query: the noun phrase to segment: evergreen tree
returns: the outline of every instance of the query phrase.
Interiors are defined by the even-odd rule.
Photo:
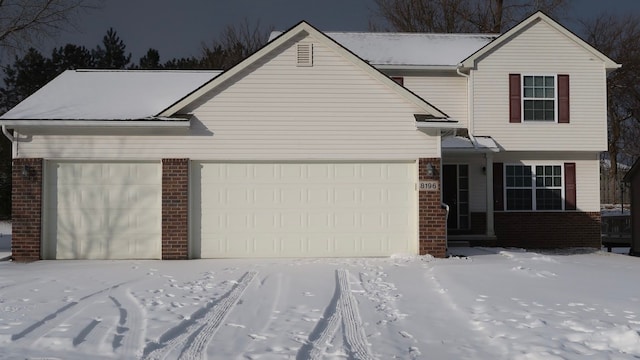
[[[139,63],[137,68],[142,69],[162,69],[163,67],[160,61],[160,56],[158,50],[150,48],[144,56],[139,59]]]
[[[126,54],[126,46],[122,40],[118,36],[116,31],[110,28],[105,36],[103,37],[102,46],[98,45],[93,52],[96,67],[103,69],[125,69],[131,60],[131,54]]]
[[[79,46],[71,44],[68,44],[63,47],[60,47],[53,50],[51,57],[52,62],[56,70],[57,75],[65,70],[82,69],[95,68],[94,62],[95,64],[91,51],[87,49],[83,46]]]

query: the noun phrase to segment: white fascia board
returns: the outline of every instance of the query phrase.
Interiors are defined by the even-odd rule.
[[[447,120],[440,121],[436,120],[434,121],[416,121],[416,127],[419,129],[431,129],[435,128],[448,129],[461,129],[466,127],[457,121],[445,121]]]
[[[370,64],[380,70],[393,70],[416,71],[455,71],[458,67],[458,65],[394,65],[384,64],[380,65],[376,64]]]
[[[189,127],[190,123],[189,119],[171,120],[56,120],[27,120],[23,119],[21,120],[0,120],[0,124],[12,129],[17,128],[44,127],[90,127],[117,128],[130,128],[134,127],[141,128],[176,128]]]

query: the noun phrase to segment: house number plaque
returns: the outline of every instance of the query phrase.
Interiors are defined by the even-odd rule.
[[[439,182],[437,181],[420,181],[418,187],[419,187],[419,191],[437,191],[439,187]]]

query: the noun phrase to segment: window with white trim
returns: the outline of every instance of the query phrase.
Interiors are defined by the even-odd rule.
[[[564,190],[563,186],[562,165],[505,165],[505,186],[506,210],[524,211],[529,210],[563,210],[563,196]]]
[[[523,115],[524,121],[545,121],[556,122],[556,105],[557,101],[556,82],[556,76],[528,75],[523,75],[522,78],[523,89],[522,87]]]

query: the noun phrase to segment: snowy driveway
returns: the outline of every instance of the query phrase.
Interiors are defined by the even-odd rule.
[[[400,257],[380,259],[224,260],[170,261],[43,261],[30,264],[0,263],[0,358],[17,359],[33,358],[62,359],[108,358],[113,359],[393,359],[427,358],[432,359],[630,359],[640,357],[640,258],[605,253],[577,254],[540,254],[516,250],[464,248],[453,251],[469,256],[438,260],[426,257]]]

